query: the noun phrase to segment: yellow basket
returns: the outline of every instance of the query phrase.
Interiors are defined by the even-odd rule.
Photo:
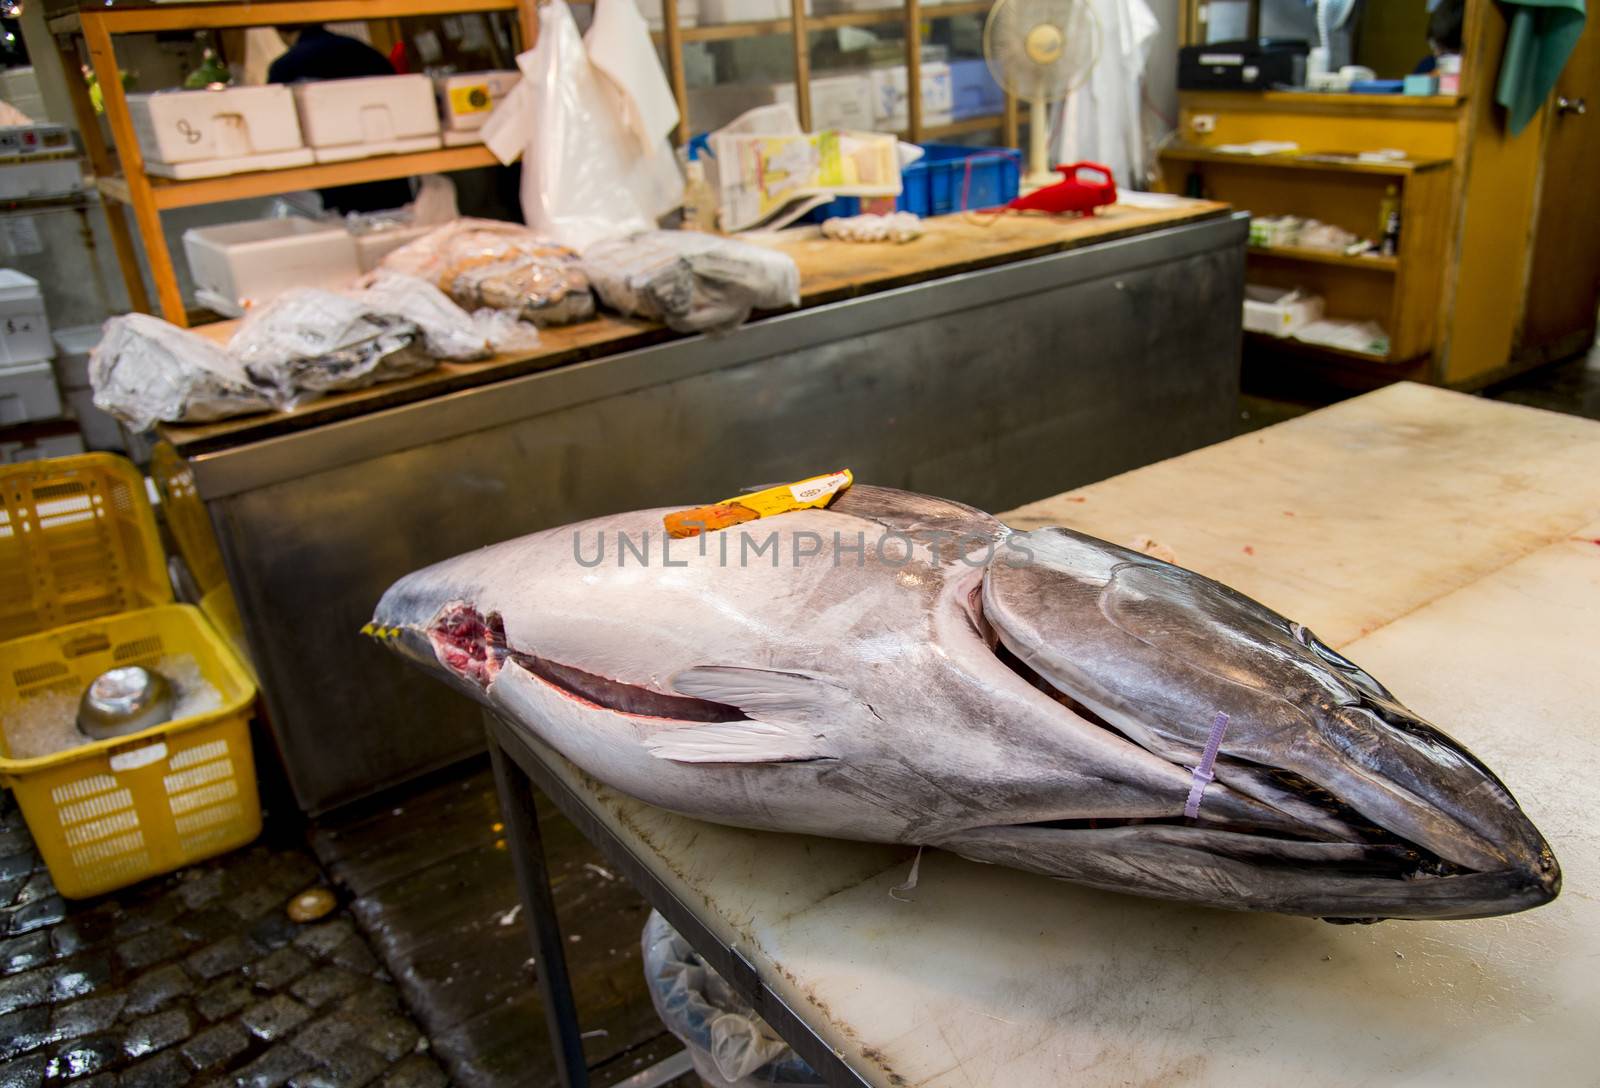
[[[192,605],[166,605],[92,620],[0,644],[0,783],[11,787],[58,889],[64,897],[80,898],[108,891],[234,848],[258,836],[261,817],[248,725],[256,688],[226,644]],[[109,668],[127,665],[153,666],[176,654],[192,655],[202,675],[222,695],[219,708],[113,740],[92,742],[56,754],[24,759],[11,758],[13,731],[30,699],[75,700],[93,678]]]
[[[228,584],[213,526],[195,487],[192,471],[169,443],[160,442],[152,450],[149,467],[151,476],[161,496],[166,524],[201,593],[207,597],[215,590]]]
[[[0,637],[3,641],[102,615],[165,604],[172,599],[160,541],[141,475],[129,461],[113,455],[99,453],[0,466]]]

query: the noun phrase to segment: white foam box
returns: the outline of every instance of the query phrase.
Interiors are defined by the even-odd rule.
[[[292,93],[287,86],[269,85],[127,95],[127,102],[147,173],[176,178],[212,177],[253,170],[274,169],[309,164],[313,159],[303,140]]]
[[[61,389],[62,397],[72,418],[77,422],[82,438],[79,448],[80,452],[85,445],[89,450],[103,451],[126,451],[126,443],[120,425],[117,420],[94,405],[92,388]]]
[[[58,384],[63,390],[86,389],[91,385],[88,371],[90,354],[102,337],[102,329],[99,325],[71,326],[51,332],[51,339],[54,345],[54,363]]]
[[[811,130],[816,131],[831,129],[864,131],[872,129],[875,121],[873,80],[866,71],[813,77],[810,82]],[[794,83],[783,83],[774,88],[776,102],[798,107]]]
[[[435,77],[435,84],[443,127],[448,132],[475,131],[481,127],[495,108],[521,78],[519,71],[482,71]]]
[[[15,463],[76,455],[85,452],[85,444],[78,434],[67,430],[62,432],[14,439],[8,437],[0,442],[0,463]]]
[[[1299,329],[1322,316],[1325,302],[1321,296],[1276,287],[1246,284],[1243,308],[1243,325],[1245,329],[1278,337],[1289,337]]]
[[[660,31],[664,29],[664,0],[636,0],[639,10],[653,31]],[[683,27],[699,25],[699,0],[679,0],[677,7],[679,27]]]
[[[50,360],[55,351],[43,300],[37,281],[21,272],[11,269],[0,269],[0,370],[12,367]]]
[[[440,126],[432,79],[422,73],[307,82],[292,86],[304,134],[318,162],[342,161],[376,155],[423,151],[441,147]]]
[[[63,409],[51,364],[47,359],[36,362],[0,369],[0,426],[59,417]]]
[[[752,21],[766,21],[790,18],[792,14],[790,0],[699,0],[699,25],[711,25]],[[812,14],[814,10],[813,0],[806,0],[806,14]],[[893,6],[899,6],[898,0]]]
[[[326,223],[304,218],[290,217],[239,222],[186,230],[182,239],[199,301],[225,316],[239,316],[249,307],[266,301],[293,287],[341,287],[360,274],[354,240],[341,222]]]
[[[879,130],[899,130],[909,125],[907,94],[907,70],[904,64],[872,68],[871,75],[873,98],[873,127]],[[922,62],[920,69],[922,100],[922,120],[924,125],[946,124],[951,121],[954,99],[949,65],[946,61]]]
[[[375,270],[383,258],[392,251],[436,229],[436,224],[415,226],[399,226],[352,235],[356,251],[358,267],[363,273]]]

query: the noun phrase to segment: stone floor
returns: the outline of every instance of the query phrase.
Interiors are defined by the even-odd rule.
[[[71,1082],[80,1088],[173,1088],[184,1085],[313,1088],[439,1088],[449,1081],[348,911],[341,908],[312,923],[295,924],[284,911],[290,898],[324,880],[295,828],[286,842],[269,835],[251,847],[111,895],[74,903],[58,895],[8,790],[0,793],[0,1088],[32,1088]]]

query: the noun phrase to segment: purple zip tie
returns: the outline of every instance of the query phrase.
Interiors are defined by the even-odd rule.
[[[1184,809],[1184,816],[1189,819],[1196,819],[1206,786],[1214,780],[1213,768],[1225,731],[1230,719],[1226,712],[1218,712],[1213,721],[1208,739],[1201,759],[1193,771],[1193,780]]]

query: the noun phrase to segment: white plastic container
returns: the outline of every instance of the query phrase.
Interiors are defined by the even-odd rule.
[[[810,85],[811,130],[816,131],[835,129],[853,131],[871,131],[875,125],[873,81],[870,75],[864,71],[812,78]],[[775,102],[798,107],[794,83],[783,83],[775,88]]]
[[[314,160],[304,144],[290,89],[282,84],[127,95],[128,106],[147,173],[176,178],[211,177],[246,171],[304,165]]]
[[[21,272],[11,269],[0,269],[0,370],[51,359],[54,349],[43,300],[37,281]]]
[[[241,222],[186,230],[183,241],[198,299],[211,309],[228,316],[240,316],[248,307],[264,302],[293,287],[341,287],[360,274],[354,240],[341,222],[326,223],[304,218],[281,218]]]
[[[88,373],[89,354],[102,338],[100,325],[70,327],[56,330],[52,334],[55,350],[53,365],[60,395],[70,415],[77,421],[85,446],[92,450],[124,451],[127,445],[118,421],[93,405],[93,392]]]
[[[355,247],[359,270],[363,273],[373,271],[388,253],[436,229],[436,225],[402,226],[352,235]]]
[[[126,442],[118,421],[93,404],[93,390],[89,388],[77,389],[61,389],[60,393],[69,414],[77,422],[82,438],[79,450],[86,446],[89,450],[126,452]]]
[[[293,85],[293,92],[305,136],[318,162],[344,161],[377,155],[424,151],[441,147],[440,126],[432,79],[420,73],[310,82]]]
[[[60,417],[62,408],[53,370],[49,360],[0,369],[0,425],[6,425]]]
[[[904,64],[872,68],[871,74],[874,102],[873,128],[880,131],[897,131],[905,129],[909,124],[907,93],[907,70]],[[946,124],[951,121],[954,101],[949,64],[943,61],[921,63],[920,70],[922,97],[922,121],[924,125]]]
[[[664,29],[664,5],[662,0],[637,0],[638,8],[653,31],[660,31]],[[680,0],[677,6],[679,27],[696,26],[699,20],[699,0]]]
[[[1322,316],[1324,304],[1323,298],[1297,289],[1289,290],[1272,286],[1246,285],[1243,307],[1243,324],[1245,329],[1278,337],[1291,337],[1297,330]]]
[[[737,22],[788,19],[792,14],[789,0],[699,0],[699,25],[727,24]],[[806,0],[806,12],[809,16],[813,11],[813,0]]]
[[[521,77],[518,71],[497,71],[463,73],[437,77],[435,81],[442,124],[447,132],[475,131],[481,127],[495,108]]]
[[[85,444],[80,435],[69,430],[62,430],[61,432],[15,438],[8,436],[0,441],[0,463],[14,463],[75,455],[85,452]]]
[[[64,195],[83,189],[83,171],[80,156],[74,151],[59,151],[35,154],[15,155],[0,155],[0,199],[12,200],[33,197]]]

